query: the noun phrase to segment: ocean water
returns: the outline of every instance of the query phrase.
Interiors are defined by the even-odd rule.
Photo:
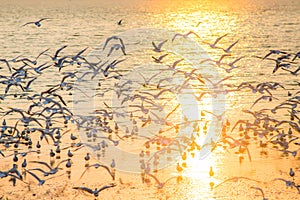
[[[202,76],[206,76],[214,83],[224,78],[229,77],[223,83],[223,89],[231,89],[244,82],[249,82],[254,85],[269,81],[276,81],[285,87],[272,92],[275,98],[272,102],[262,101],[251,107],[255,100],[263,95],[246,89],[219,95],[216,102],[208,94],[199,102],[192,98],[193,94],[199,95],[210,88],[194,80],[183,96],[166,93],[158,105],[164,105],[163,111],[147,104],[148,108],[161,117],[174,110],[174,114],[170,118],[173,124],[184,121],[184,117],[189,116],[189,121],[201,119],[200,110],[214,111],[219,115],[223,115],[222,120],[212,115],[205,113],[209,120],[199,123],[200,129],[199,134],[203,136],[205,123],[209,126],[209,133],[214,132],[219,133],[222,122],[228,120],[231,129],[238,120],[254,120],[242,110],[256,111],[266,108],[272,108],[287,99],[288,90],[294,94],[298,91],[297,85],[298,77],[280,69],[276,73],[272,73],[275,64],[274,60],[263,60],[254,56],[264,57],[272,49],[296,54],[300,48],[300,1],[295,1],[218,0],[192,1],[167,1],[150,0],[110,1],[94,0],[88,1],[70,0],[49,2],[31,0],[26,2],[14,1],[1,1],[0,14],[0,58],[9,60],[19,56],[33,59],[41,52],[49,48],[48,52],[51,56],[58,49],[65,45],[61,55],[73,55],[86,48],[83,56],[96,63],[98,58],[105,62],[109,48],[101,50],[108,36],[121,35],[125,43],[127,55],[116,49],[111,59],[126,59],[116,67],[117,75],[122,73],[122,79],[100,77],[90,80],[88,76],[83,80],[71,81],[76,88],[70,91],[58,91],[72,111],[77,115],[87,115],[94,110],[111,107],[116,113],[125,113],[126,117],[116,117],[111,123],[112,128],[116,122],[122,131],[119,136],[124,136],[126,126],[133,130],[135,126],[129,116],[130,112],[135,112],[133,117],[138,121],[143,114],[137,107],[130,107],[130,101],[123,110],[118,108],[123,106],[118,97],[114,96],[117,90],[116,84],[123,84],[130,79],[141,84],[143,80],[141,74],[147,78],[161,71],[152,82],[172,76],[175,81],[171,82],[171,86],[181,86],[184,82],[183,76],[174,76],[173,72],[163,71],[169,65],[180,59],[185,58],[178,66],[179,70],[187,71],[199,67]],[[220,145],[204,159],[189,155],[187,159],[182,159],[182,153],[175,150],[170,161],[166,158],[159,158],[159,172],[152,172],[162,181],[174,176],[182,175],[182,181],[178,183],[173,179],[166,183],[162,189],[157,189],[155,180],[151,178],[143,182],[140,173],[141,158],[139,152],[148,150],[144,145],[147,140],[157,138],[155,133],[167,127],[159,122],[143,127],[141,121],[137,123],[139,136],[137,139],[121,139],[116,147],[108,140],[109,147],[99,151],[91,148],[91,144],[99,143],[107,137],[107,133],[96,130],[100,138],[92,140],[85,134],[93,124],[86,124],[78,130],[74,124],[62,129],[64,137],[59,145],[62,149],[61,160],[67,159],[67,150],[71,149],[74,154],[69,179],[67,174],[68,170],[63,162],[59,176],[48,180],[39,187],[36,180],[28,174],[24,182],[17,180],[17,184],[14,188],[8,178],[1,178],[0,197],[10,199],[92,199],[93,195],[72,188],[79,186],[98,188],[113,182],[117,185],[100,193],[98,199],[263,199],[260,191],[250,187],[261,187],[267,199],[298,199],[299,195],[296,187],[286,187],[285,182],[275,178],[281,178],[293,181],[297,186],[299,166],[299,156],[284,155],[270,144],[266,149],[259,147],[259,140],[268,141],[274,139],[271,134],[264,137],[253,137],[247,145],[250,153],[239,153],[239,145],[235,148],[224,148]],[[31,70],[29,76],[38,77],[32,84],[30,94],[42,92],[58,84],[65,74],[76,71],[80,74],[90,70],[78,65],[72,65],[58,71],[56,67],[50,67],[39,76]],[[238,40],[230,55],[224,58],[225,63],[240,57],[244,57],[236,64],[241,66],[228,73],[224,70],[208,62],[200,65],[201,60],[208,59],[218,60],[224,53],[221,49],[214,49],[205,43],[212,43],[219,37],[228,34],[217,43],[224,48]],[[5,118],[8,124],[14,126],[18,115],[5,115],[6,109],[14,108],[27,109],[29,104],[34,102],[8,95],[1,102],[1,123]],[[41,154],[30,153],[24,157],[20,156],[18,162],[19,170],[24,158],[27,162],[37,160],[49,162],[49,150],[58,148],[40,139],[38,134],[32,134],[33,151],[38,140],[42,143]],[[90,168],[82,175],[86,168],[84,158],[88,151],[94,156],[88,163],[93,164],[99,161],[109,166],[114,158],[117,166],[116,180],[112,181],[106,170]],[[5,148],[4,143],[0,150],[6,155],[1,158],[0,171],[11,169],[14,147]],[[138,84],[129,86],[122,94],[125,99],[126,92],[131,93],[149,92],[156,93],[157,89],[148,88]],[[71,132],[79,138],[74,141],[89,144],[87,148],[69,148],[73,142],[67,137]],[[152,52],[152,42],[158,43],[168,38],[163,53]],[[169,54],[166,58],[165,65],[155,64],[151,57],[161,55],[165,52]],[[186,39],[178,37],[171,43],[171,38],[176,33],[186,33],[193,30],[199,37],[191,35]],[[42,18],[50,18],[41,22],[41,28],[31,24],[21,27],[25,23]],[[191,137],[191,126],[181,127],[180,135]],[[38,60],[38,64],[48,63],[52,62],[47,55],[42,55]],[[0,74],[6,77],[9,73],[5,63],[1,63]],[[179,173],[176,169],[176,164],[188,164],[185,170]],[[8,94],[21,93],[22,89],[12,86]],[[287,112],[278,112],[275,119],[286,119]],[[155,147],[155,143],[151,154],[148,158],[152,170]],[[241,138],[240,132],[234,131],[231,136],[236,139]],[[42,166],[35,163],[28,163],[30,169]],[[291,167],[296,173],[292,179],[288,173]],[[166,132],[165,138],[178,133]],[[16,68],[21,66],[22,62],[11,64]],[[214,171],[214,176],[209,176],[210,166]],[[0,88],[3,95],[6,86],[2,84]],[[238,178],[222,182],[233,177],[245,177],[249,179]],[[55,126],[65,127],[60,120]],[[297,150],[297,145],[291,145],[290,150]],[[47,179],[42,173],[37,172],[38,176]],[[297,59],[293,66],[300,66]],[[210,188],[210,183],[214,183],[215,188]],[[20,151],[25,151],[26,147],[20,147]],[[114,134],[113,140],[120,139]],[[276,58],[275,54],[268,58]],[[294,135],[300,134],[294,130]]]

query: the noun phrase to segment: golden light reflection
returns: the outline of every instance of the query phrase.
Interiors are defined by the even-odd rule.
[[[0,51],[3,61],[1,67],[1,99],[1,154],[0,175],[1,187],[0,199],[63,199],[67,197],[78,199],[94,198],[101,199],[250,199],[258,198],[298,199],[299,179],[298,133],[297,112],[288,106],[286,112],[271,113],[267,110],[294,95],[297,90],[297,80],[286,76],[293,67],[273,73],[268,70],[273,67],[275,55],[271,55],[268,62],[253,59],[253,55],[263,56],[270,49],[280,49],[290,53],[294,57],[299,44],[297,1],[263,0],[136,0],[122,1],[90,0],[84,2],[80,0],[56,0],[41,3],[37,0],[3,2],[1,10],[1,24],[3,28],[0,40],[3,47]],[[110,82],[102,76],[93,80],[102,84],[95,90],[98,109],[105,109],[94,118],[79,125],[80,131],[54,109],[48,108],[40,98],[32,98],[58,84],[59,89],[54,91],[56,96],[49,96],[60,103],[59,94],[70,109],[78,99],[74,98],[75,88],[70,90],[64,84],[72,86],[79,74],[78,70],[89,63],[68,63],[60,72],[52,66],[41,74],[31,70],[44,63],[54,64],[48,57],[62,46],[67,46],[57,57],[68,59],[81,49],[88,48],[81,56],[88,57],[88,52],[106,38],[126,31],[146,27],[154,27],[171,30],[183,34],[193,30],[199,36],[177,37],[175,42],[161,33],[159,38],[145,42],[148,34],[134,41],[122,36],[128,54],[114,59],[127,59],[114,69],[106,68],[114,75],[121,74],[124,81],[111,77]],[[240,55],[244,58],[237,63],[242,67],[228,72],[213,63],[203,67],[215,69],[221,77],[234,76],[226,81],[226,89],[237,88],[241,82],[249,81],[253,85],[270,80],[285,84],[275,92],[269,90],[278,100],[258,102],[253,108],[253,116],[243,112],[252,106],[255,99],[270,93],[253,93],[250,89],[226,93],[226,113],[213,108],[212,95],[207,86],[197,80],[188,80],[189,87],[184,84],[193,69],[187,59],[172,69],[172,64],[183,57],[172,52],[167,52],[168,47],[191,40],[196,42],[209,53],[210,58],[217,61],[225,52],[220,48],[212,48],[206,43],[213,43],[219,36],[229,33],[218,43],[218,47],[226,48],[235,41],[239,41],[230,55],[221,61],[228,64]],[[221,121],[229,118],[228,137],[219,143],[215,140],[205,140],[209,130],[217,134],[219,130],[210,128],[216,126],[212,121]],[[28,83],[31,78],[36,79],[26,90],[13,86],[4,94],[9,78],[24,70],[29,72],[20,85]],[[40,57],[36,66],[29,63],[22,67],[22,62],[13,62],[12,57],[33,58],[44,49],[48,52]],[[75,189],[74,187],[100,188],[113,182],[117,186],[103,191],[99,196]],[[41,172],[49,167],[31,161],[40,161],[56,165],[66,159],[56,174],[46,175]],[[28,21],[33,21],[43,17],[51,18],[40,27],[30,26],[18,27]],[[60,127],[58,132],[49,133],[48,126],[42,114],[53,116],[53,127]],[[23,126],[24,116],[33,117],[43,123],[43,127],[31,121],[28,127]],[[263,109],[263,119],[257,119],[259,124],[248,126],[259,109]],[[104,55],[101,62],[108,58],[109,45],[118,44],[119,40],[112,40],[105,50],[97,46]],[[157,44],[168,39],[161,52],[153,52],[152,41]],[[96,163],[104,164],[116,174],[115,180],[106,169],[99,167]],[[205,146],[210,151],[204,159],[198,156]],[[159,95],[160,90],[174,88],[179,94],[174,94],[171,90]],[[45,185],[39,186],[40,181],[30,173],[34,173],[41,179],[46,179]],[[130,47],[143,43],[136,51],[130,53]],[[12,167],[14,163],[22,174],[23,180]],[[161,73],[150,80],[151,75],[170,69],[170,73]],[[246,121],[237,124],[235,131],[230,130],[240,118]],[[5,60],[12,66],[12,74],[7,71]],[[158,58],[164,54],[169,54],[157,63],[153,57]],[[116,93],[118,101],[128,102],[109,102]],[[112,118],[105,116],[105,112],[116,113]],[[16,135],[12,127],[17,127],[21,133]],[[137,84],[134,90],[127,89],[133,86],[130,80]],[[62,77],[74,71],[76,76]],[[189,44],[183,48],[190,55]],[[91,66],[85,69],[91,73],[95,66]],[[91,127],[100,121],[101,127]],[[11,111],[11,107],[17,107],[19,111]],[[124,80],[128,72],[133,75]],[[165,79],[158,88],[157,82]],[[35,107],[29,112],[28,106]],[[123,118],[118,114],[127,114]],[[144,53],[142,47],[148,48]],[[84,145],[91,147],[85,150]],[[275,122],[283,120],[279,125]],[[300,60],[295,56],[295,62]],[[25,160],[28,165],[24,167]],[[91,158],[87,159],[90,152]]]

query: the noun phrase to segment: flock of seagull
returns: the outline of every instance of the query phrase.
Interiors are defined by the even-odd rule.
[[[102,50],[108,52],[106,58],[101,58],[97,63],[92,63],[85,54],[89,48],[84,48],[73,54],[64,54],[67,44],[55,50],[45,49],[35,57],[26,57],[20,56],[10,59],[0,58],[0,111],[1,115],[0,152],[1,160],[13,164],[6,169],[1,168],[0,179],[7,180],[14,186],[20,184],[29,185],[33,184],[42,185],[47,184],[48,180],[67,175],[71,178],[74,154],[85,145],[93,149],[97,152],[99,163],[89,164],[91,157],[89,152],[83,159],[85,163],[80,179],[93,168],[102,170],[110,176],[111,182],[102,184],[100,188],[92,189],[83,185],[71,187],[74,190],[83,192],[97,198],[102,191],[119,186],[116,181],[118,160],[112,159],[110,166],[101,162],[101,157],[105,157],[105,151],[110,145],[115,146],[130,140],[144,140],[139,156],[142,182],[150,184],[154,181],[160,190],[170,181],[175,180],[179,183],[183,177],[182,172],[189,169],[186,162],[187,156],[194,156],[205,146],[211,146],[211,151],[221,148],[231,151],[237,151],[241,164],[245,154],[252,160],[249,145],[258,140],[258,144],[264,153],[268,150],[274,150],[280,152],[284,155],[297,157],[300,144],[299,140],[300,122],[298,106],[300,98],[298,91],[289,91],[284,84],[273,81],[259,83],[245,82],[236,85],[225,83],[234,76],[228,76],[216,83],[194,69],[186,69],[181,66],[185,59],[172,60],[164,45],[168,42],[173,42],[180,37],[186,38],[193,36],[199,39],[201,38],[197,33],[190,31],[184,34],[178,32],[170,39],[166,39],[158,43],[152,42],[153,54],[149,56],[149,60],[165,68],[151,75],[137,71],[138,80],[126,80],[121,82],[127,73],[119,69],[119,65],[126,65],[128,58],[125,43],[121,37],[115,36],[107,38]],[[198,91],[194,95],[199,102],[204,98],[214,98],[218,95],[204,88],[207,83],[220,90],[215,90],[226,94],[242,91],[260,95],[248,110],[242,111],[250,117],[238,120],[233,126],[229,119],[225,120],[219,140],[200,145],[196,138],[206,133],[209,125],[209,120],[204,116],[213,117],[221,121],[225,118],[224,114],[218,115],[208,110],[201,110],[201,115],[205,118],[197,121],[187,119],[177,124],[175,115],[181,104],[171,105],[164,117],[160,115],[174,99],[171,94],[183,94],[186,88],[191,87]],[[94,96],[104,96],[106,92],[114,92],[125,109],[125,103],[130,104],[128,111],[121,112],[105,102],[89,116],[74,115],[71,108],[73,103],[70,97],[75,91],[92,98],[77,87],[76,83],[88,80],[99,80],[100,91]],[[200,64],[209,63],[209,67],[214,67],[228,74],[240,67],[236,64],[247,56],[232,58],[232,50],[239,40],[224,48],[218,45],[228,34],[219,37],[212,43],[203,40],[203,44],[213,49],[219,50],[223,53],[218,60],[208,59],[199,61]],[[272,50],[263,57],[255,56],[264,61],[275,61],[274,73],[280,69],[290,72],[292,76],[297,76],[300,69],[299,63],[300,53],[292,53],[276,50]],[[182,157],[176,162],[176,175],[162,182],[158,176],[158,167],[163,156],[167,156],[176,150]],[[287,98],[281,103],[274,106],[258,110],[252,110],[262,101],[269,101],[283,99],[272,94],[278,90],[287,91]],[[296,182],[294,169],[290,168],[289,178],[275,178],[274,181],[283,181],[286,186],[296,188],[300,194],[300,185]],[[156,133],[150,133],[146,136],[140,134],[140,130],[152,124],[163,127]],[[180,129],[189,125],[194,129],[190,138],[176,135]],[[227,182],[232,181],[236,182],[241,179],[254,181],[246,177],[232,177],[215,186],[211,184],[212,189],[216,189]],[[91,143],[85,143],[80,141],[74,127],[85,132],[86,136]],[[136,81],[143,88],[134,94],[126,93]],[[41,23],[50,18],[43,18],[37,21],[26,23],[21,27],[31,25],[41,27]],[[129,118],[132,124],[126,125],[118,124],[116,117]],[[111,55],[120,50],[123,59],[110,60]],[[102,88],[105,83],[111,81],[115,82],[114,88]],[[182,85],[178,85],[175,80],[178,75],[186,81]],[[41,160],[40,153],[48,153],[50,161]],[[267,200],[262,188],[255,186],[250,187],[260,191],[263,199]],[[163,76],[163,72],[169,72],[171,76]],[[50,147],[49,151],[42,148],[43,145]],[[215,176],[211,167],[210,176]],[[49,74],[53,75],[53,79],[49,79]],[[117,24],[122,26],[122,19]],[[86,69],[83,74],[80,68]],[[42,86],[45,79],[48,83]],[[99,135],[100,131],[107,136]],[[298,81],[295,87],[300,86]],[[18,101],[23,104],[18,106]]]

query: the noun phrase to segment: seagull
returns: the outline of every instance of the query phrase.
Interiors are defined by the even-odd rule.
[[[95,188],[95,190],[89,189],[91,188],[83,187],[73,187],[73,189],[81,190],[89,193],[95,195],[93,196],[98,197],[100,192],[106,189],[111,188],[117,186],[114,184],[108,184],[110,185],[106,185],[102,187],[99,189]]]
[[[107,38],[103,47],[103,51],[104,50],[109,42],[109,41],[114,40],[119,40],[121,45],[124,47],[125,50],[125,46],[123,41],[121,37],[117,36],[112,36],[108,38]]]
[[[161,52],[161,50],[162,46],[169,40],[165,40],[163,41],[157,45],[153,42],[152,43],[153,47],[154,47],[153,51],[157,52]]]
[[[165,185],[165,184],[171,180],[176,178],[176,179],[179,177],[175,176],[171,177],[166,180],[167,181],[161,182],[159,181],[157,177],[152,174],[148,173],[147,172],[147,176],[149,176],[153,178],[157,183],[157,187],[158,189],[162,189]]]
[[[47,54],[47,55],[51,57],[53,61],[57,61],[58,56],[59,52],[63,50],[63,49],[67,47],[67,45],[65,45],[63,46],[57,50],[54,56],[53,57]]]
[[[162,63],[162,59],[168,55],[169,54],[163,54],[165,55],[161,55],[161,56],[157,58],[153,56],[151,57],[155,60],[153,61],[157,63]]]
[[[174,41],[176,37],[180,37],[180,36],[186,39],[188,36],[192,34],[199,38],[200,38],[200,36],[194,32],[193,31],[189,31],[189,32],[185,34],[177,33],[173,36],[172,41],[173,42]]]
[[[226,77],[215,83],[214,83],[209,79],[205,77],[203,78],[205,79],[214,87],[212,88],[217,88],[218,85],[221,85],[222,82],[233,77],[234,76],[228,76]]]
[[[298,185],[295,184],[295,182],[288,180],[286,180],[282,178],[276,178],[274,179],[273,180],[273,181],[277,180],[284,181],[287,187],[295,187],[297,190],[300,195],[300,190]]]
[[[258,183],[262,182],[260,181],[246,177],[239,176],[241,177],[235,177],[229,178],[220,183],[214,187],[215,189],[221,185],[222,185],[227,182],[232,181],[232,182],[236,182],[241,179],[244,179],[249,181],[253,181]]]
[[[79,179],[81,179],[89,168],[94,167],[95,169],[99,169],[97,168],[101,167],[107,170],[108,174],[109,173],[113,180],[115,180],[115,176],[111,170],[105,165],[100,164],[96,163],[97,164],[89,165],[87,166],[85,170],[82,174]]]
[[[22,27],[27,25],[32,24],[37,25],[35,26],[40,27],[41,26],[41,22],[45,20],[48,20],[50,18],[43,18],[39,20],[34,22],[28,22],[22,25]]]
[[[214,43],[212,44],[204,41],[204,43],[209,45],[210,47],[215,49],[216,48],[220,48],[216,46],[219,41],[224,37],[228,35],[228,33],[216,39]]]
[[[240,57],[231,62],[227,64],[228,63],[220,63],[220,66],[225,65],[231,66],[229,67],[231,68],[226,68],[220,67],[222,68],[228,73],[229,73],[234,69],[241,67],[242,66],[235,66],[234,64],[246,56],[241,56],[243,57]]]
[[[155,100],[159,100],[159,96],[163,94],[163,93],[170,92],[168,93],[173,93],[173,90],[169,88],[165,89],[164,89],[159,92],[160,93],[154,94],[153,94],[149,92],[141,92],[139,93],[144,94],[152,96]]]
[[[137,71],[138,74],[144,79],[144,83],[138,83],[144,86],[145,87],[150,85],[150,81],[154,78],[161,74],[161,72],[159,72],[153,75],[148,79],[146,79],[144,75],[141,73]]]
[[[273,98],[277,100],[279,100],[279,99],[274,97],[270,95],[264,95],[262,96],[255,101],[250,108],[250,109],[257,103],[261,100],[267,100],[272,101],[273,99]]]
[[[68,161],[67,159],[60,161],[57,165],[56,167],[52,168],[48,163],[40,161],[29,161],[29,163],[35,163],[40,164],[45,166],[50,170],[46,171],[40,168],[36,168],[30,169],[28,170],[32,171],[34,170],[42,172],[44,175],[45,176],[56,174],[58,171],[62,169],[63,168],[59,168],[60,164],[61,164]]]
[[[224,54],[218,59],[220,60],[206,59],[203,60],[199,63],[201,64],[207,62],[213,62],[218,66],[219,66],[223,63],[220,62],[226,57],[231,56],[231,54]]]
[[[47,179],[40,179],[37,175],[32,172],[28,170],[26,170],[26,173],[28,173],[38,181],[38,185],[41,186],[42,185],[48,180],[59,177],[63,175],[65,174],[62,174],[57,176],[53,176]]]
[[[286,54],[288,53],[278,50],[270,50],[270,52],[263,57],[263,60],[270,56],[272,54]]]
[[[45,63],[37,67],[33,67],[29,66],[32,67],[30,69],[34,70],[36,73],[41,74],[42,74],[42,71],[52,66],[53,65],[45,65],[48,63]]]

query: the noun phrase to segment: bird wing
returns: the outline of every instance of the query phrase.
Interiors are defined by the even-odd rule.
[[[58,57],[59,52],[63,50],[63,49],[67,47],[67,45],[62,46],[60,49],[57,50],[54,56],[55,58]]]
[[[216,39],[213,45],[215,45],[224,37],[228,35],[228,33]]]
[[[85,191],[91,194],[94,194],[94,191],[92,189],[85,187],[73,187],[73,189],[75,189]]]
[[[29,87],[33,81],[37,79],[37,77],[35,77],[29,81],[28,82],[25,88],[26,91],[27,89],[28,91]]]
[[[122,39],[120,37],[119,40],[123,48],[125,49],[125,45]]]
[[[212,85],[217,85],[226,80],[233,77],[234,76],[230,76],[226,77],[222,79],[216,83]]]
[[[24,24],[20,27],[22,27],[30,24],[35,24],[35,22],[28,22]]]
[[[179,63],[185,59],[183,58],[179,60],[178,60],[173,63],[172,68],[175,68],[177,65]]]
[[[230,51],[231,48],[236,45],[239,41],[239,38],[237,41],[232,44],[225,50],[223,51]]]
[[[169,112],[165,118],[165,122],[169,116],[177,110],[177,109],[180,105],[179,103],[170,113]]]
[[[83,49],[84,50],[79,51],[75,57],[78,57],[89,48],[87,47]]]
[[[270,55],[274,53],[271,51],[263,57],[263,60],[270,56]]]
[[[38,21],[39,22],[43,21],[49,19],[51,18],[49,18],[43,18]]]
[[[47,167],[51,170],[52,170],[51,166],[47,163],[42,161],[28,161],[31,163],[36,163],[44,165]]]
[[[155,50],[159,50],[155,43],[153,41],[152,44],[155,49]]]
[[[145,77],[144,77],[142,73],[141,75],[141,73],[137,71],[137,72],[144,80],[144,81],[146,85],[147,81]]]
[[[104,190],[109,188],[117,186],[115,184],[112,184],[104,186],[97,190],[98,193]]]
[[[160,61],[169,54],[165,54],[161,56],[157,59]]]
[[[115,48],[113,45],[110,49],[109,53],[108,53],[107,57],[109,57]]]
[[[10,65],[8,61],[4,59],[0,59],[1,62],[5,62],[10,72],[12,72],[11,69]]]
[[[165,40],[158,45],[158,49],[162,49],[160,48],[169,40]]]
[[[172,41],[173,42],[177,36],[184,36],[182,34],[178,33],[177,33],[173,36]]]
[[[273,96],[266,96],[264,95],[262,96],[255,101],[250,108],[250,109],[257,103],[261,100],[264,99],[272,97]]]
[[[233,65],[234,64],[246,56],[241,56],[243,57],[240,57],[236,59],[232,62],[228,65]]]
[[[39,54],[36,58],[36,60],[42,55],[50,49],[51,48],[49,48],[45,50]]]
[[[189,31],[186,35],[188,36],[188,35],[192,34],[199,38],[201,37],[193,31]]]

